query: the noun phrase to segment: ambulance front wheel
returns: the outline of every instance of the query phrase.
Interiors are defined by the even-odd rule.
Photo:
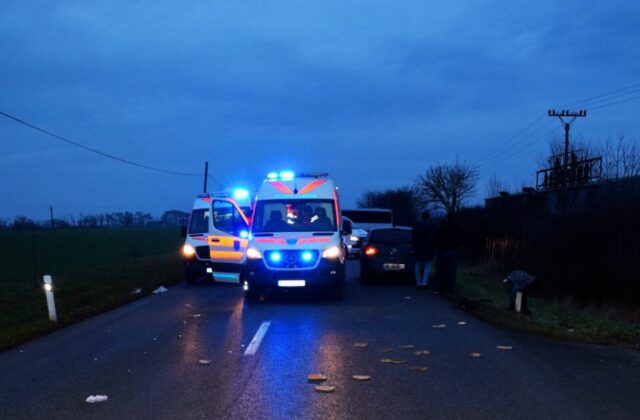
[[[254,286],[251,289],[244,291],[244,297],[245,301],[252,302],[258,302],[262,293],[262,290]]]
[[[188,270],[185,270],[185,278],[188,285],[193,285],[195,284],[197,280],[197,276],[193,273]]]

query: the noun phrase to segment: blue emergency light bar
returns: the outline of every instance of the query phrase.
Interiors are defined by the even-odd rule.
[[[271,172],[267,174],[267,179],[272,181],[275,180],[288,181],[292,181],[295,177],[295,172],[289,170],[286,170],[282,171],[278,172],[280,173],[275,172]]]
[[[241,188],[236,188],[235,190],[234,188],[233,195],[234,199],[239,200],[243,200],[248,198],[249,196],[249,191],[245,189]]]

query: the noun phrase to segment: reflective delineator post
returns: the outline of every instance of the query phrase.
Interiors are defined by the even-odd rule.
[[[523,292],[519,290],[516,292],[515,299],[515,311],[519,313],[522,311],[522,304]]]
[[[50,321],[57,322],[57,316],[54,297],[52,279],[51,275],[44,275],[43,279],[44,283],[44,288],[46,296],[48,310],[49,316]]]

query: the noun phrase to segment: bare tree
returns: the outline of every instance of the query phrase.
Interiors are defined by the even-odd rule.
[[[636,176],[640,175],[640,150],[637,142],[629,141],[621,134],[616,141],[609,138],[605,143],[602,150],[603,160],[603,178],[616,179]]]
[[[381,208],[392,209],[394,217],[394,222],[400,225],[410,225],[414,223],[417,218],[418,210],[415,197],[411,188],[406,187],[390,189],[380,191],[366,191],[357,201],[358,207],[365,208]]]
[[[508,186],[503,182],[497,179],[497,178],[494,174],[487,182],[485,189],[485,194],[487,198],[497,197],[500,193],[504,191],[508,191]]]
[[[466,163],[457,162],[455,164],[449,165],[436,165],[426,170],[424,174],[418,176],[414,184],[414,192],[420,203],[425,206],[444,209],[448,215],[452,215],[458,211],[463,204],[464,200],[468,198],[474,194],[478,175],[475,167]]]

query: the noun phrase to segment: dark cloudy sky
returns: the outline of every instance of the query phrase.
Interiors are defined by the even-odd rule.
[[[364,190],[407,185],[429,165],[462,159],[480,165],[479,202],[488,176],[494,175],[514,186],[532,182],[537,160],[551,138],[562,136],[559,123],[543,117],[508,144],[509,139],[549,109],[640,82],[640,4],[636,1],[499,1],[438,2],[314,1],[135,2],[110,0],[102,2],[3,1],[0,16],[0,110],[89,146],[148,165],[184,172],[200,171],[208,159],[214,176],[228,185],[255,187],[267,171],[283,168],[329,171],[342,189],[342,199],[350,206]],[[21,214],[45,219],[50,202],[60,215],[125,210],[145,210],[157,215],[169,208],[187,209],[201,186],[201,179],[155,173],[99,157],[0,117],[0,218]],[[639,101],[632,101],[593,110],[573,128],[574,137],[595,142],[622,132],[629,137],[640,138]]]

